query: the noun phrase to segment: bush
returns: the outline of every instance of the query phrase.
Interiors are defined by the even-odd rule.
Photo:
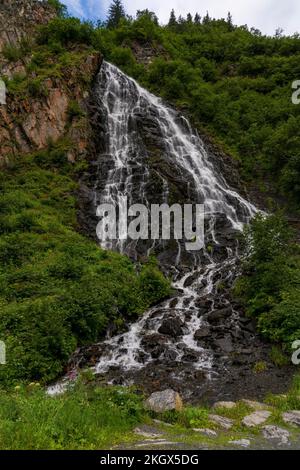
[[[43,44],[53,45],[53,43],[58,43],[67,46],[73,44],[81,44],[90,45],[93,43],[94,35],[94,30],[92,25],[87,22],[82,23],[78,18],[56,18],[45,25],[40,26],[38,30],[39,31],[37,39],[38,43],[42,45]]]
[[[28,82],[28,91],[30,95],[31,96],[35,98],[42,97],[47,97],[48,95],[48,90],[40,79],[30,79]]]
[[[74,100],[71,100],[68,105],[68,107],[67,112],[69,121],[72,122],[74,118],[79,118],[85,115],[84,114],[84,113],[80,106],[78,102]]]
[[[243,276],[237,280],[234,291],[236,296],[240,298],[244,303],[248,314],[257,318],[259,331],[267,338],[278,343],[283,343],[286,349],[290,349],[292,341],[300,338],[300,299],[299,295],[300,289],[300,259],[298,247],[292,243],[293,233],[284,218],[280,215],[274,215],[266,217],[259,214],[245,230],[244,239],[247,256],[243,263]]]

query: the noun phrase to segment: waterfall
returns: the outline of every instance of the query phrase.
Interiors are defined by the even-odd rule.
[[[113,65],[103,62],[94,90],[101,144],[98,150],[98,160],[94,167],[93,203],[95,212],[98,204],[111,203],[117,205],[120,197],[127,197],[129,205],[140,203],[149,207],[154,202],[176,202],[176,196],[187,202],[204,204],[206,225],[205,248],[197,255],[186,252],[183,244],[177,240],[175,244],[169,244],[164,241],[136,241],[128,240],[106,241],[102,243],[103,248],[117,250],[130,256],[149,255],[154,249],[166,273],[171,274],[176,292],[174,297],[149,310],[125,333],[108,338],[100,345],[101,353],[95,371],[102,374],[122,375],[130,381],[142,370],[143,377],[152,371],[151,364],[157,368],[169,366],[169,374],[187,377],[191,370],[205,371],[210,378],[216,369],[215,352],[210,346],[204,333],[210,326],[210,316],[223,311],[227,331],[238,329],[238,314],[228,301],[228,292],[236,273],[237,249],[236,235],[256,212],[256,208],[230,187],[216,165],[217,158],[209,152],[198,134],[186,119],[160,99],[147,91]],[[222,354],[226,359],[226,347]]]

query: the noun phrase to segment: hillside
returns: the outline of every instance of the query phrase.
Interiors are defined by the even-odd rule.
[[[300,252],[299,248],[300,156],[300,105],[292,104],[292,82],[300,77],[300,36],[286,37],[280,31],[272,38],[247,25],[235,26],[231,18],[216,20],[207,16],[178,18],[172,13],[169,25],[160,25],[154,13],[140,10],[134,19],[123,13],[105,23],[91,24],[69,16],[58,0],[0,0],[0,92],[5,89],[5,101],[0,106],[0,338],[6,348],[6,363],[0,365],[0,448],[12,448],[14,437],[18,448],[94,448],[118,445],[125,449],[150,432],[170,439],[172,444],[192,449],[199,446],[231,447],[229,440],[249,437],[259,449],[262,440],[242,423],[251,411],[265,412],[265,426],[283,425],[283,444],[300,440],[290,424],[298,424],[299,394],[298,365],[291,360],[300,332]],[[120,236],[105,240],[99,239],[99,206],[110,203],[117,207],[121,197],[138,213],[142,204],[146,211],[161,204],[178,206],[203,205],[203,245],[194,251],[188,247],[198,242],[197,219],[192,213],[187,238],[175,237],[176,209],[168,224],[173,236],[152,236],[152,220],[140,218],[134,223],[140,237]],[[180,393],[180,400],[161,416],[166,423],[154,422],[155,412],[145,408],[143,397],[168,388]],[[228,429],[212,418],[210,406],[221,399],[232,404],[215,406],[216,414],[232,422]],[[63,396],[46,400],[42,388],[55,384],[48,393],[64,390],[71,382],[72,388]],[[260,410],[242,399],[264,400]],[[147,430],[132,432],[133,427],[142,422]],[[293,411],[293,422],[284,419],[284,413]],[[163,217],[158,221],[163,229],[168,225]],[[19,418],[22,424],[20,433],[15,425]],[[190,405],[181,408],[181,398]]]

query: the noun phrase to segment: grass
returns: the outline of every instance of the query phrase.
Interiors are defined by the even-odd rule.
[[[90,450],[110,448],[119,443],[130,442],[136,439],[132,433],[134,426],[143,419],[144,413],[142,406],[142,398],[131,391],[123,388],[90,388],[79,384],[76,389],[68,392],[62,396],[50,397],[36,387],[23,387],[14,393],[0,392],[0,450],[33,450],[54,450],[67,449],[78,450],[83,449]]]
[[[75,386],[63,395],[51,397],[45,394],[39,384],[19,385],[12,391],[0,391],[0,449],[49,449],[53,450],[62,449],[87,450],[119,448],[135,448],[135,443],[143,441],[142,437],[134,433],[134,428],[144,423],[155,426],[166,440],[193,448],[207,447],[212,449],[233,447],[230,441],[243,439],[249,439],[263,449],[264,443],[260,427],[248,429],[241,422],[243,417],[254,411],[243,402],[237,402],[236,407],[231,409],[223,408],[211,409],[205,406],[187,406],[180,412],[168,412],[158,416],[161,421],[160,425],[152,423],[152,418],[156,416],[143,408],[144,397],[139,391],[133,388],[115,387],[111,386],[99,387],[90,373],[83,373]],[[265,424],[279,425],[290,431],[292,441],[299,442],[299,429],[286,425],[281,418],[281,413],[287,409],[299,409],[299,402],[293,401],[298,393],[298,399],[300,378],[296,376],[294,385],[285,398],[281,396],[269,396],[266,400],[266,404],[274,406],[272,414]],[[209,412],[233,419],[235,425],[229,430],[222,429],[209,421]],[[210,437],[194,431],[193,428],[208,428],[217,431],[217,436]],[[171,427],[166,425],[169,421]]]

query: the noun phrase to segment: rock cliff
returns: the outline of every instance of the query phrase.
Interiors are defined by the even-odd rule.
[[[0,52],[6,44],[15,45],[19,43],[21,39],[25,37],[29,34],[32,35],[32,30],[36,25],[45,24],[51,19],[55,17],[56,13],[52,7],[45,1],[33,0],[0,0]]]
[[[0,34],[0,77],[5,81],[7,90],[6,97],[6,105],[0,105],[0,165],[8,163],[12,157],[24,153],[30,153],[36,150],[44,148],[50,143],[66,137],[70,143],[69,160],[73,162],[78,156],[85,157],[87,152],[88,143],[89,127],[86,110],[89,86],[100,66],[101,60],[100,54],[84,49],[71,50],[68,63],[58,64],[54,55],[47,58],[47,62],[42,73],[30,66],[35,53],[34,44],[29,49],[27,54],[17,60],[9,60],[3,52],[3,48],[8,46],[17,48],[21,39],[27,39],[29,34],[32,41],[32,31],[33,25],[43,24],[55,17],[55,12],[46,2],[15,0],[0,0],[0,23],[2,28]],[[76,113],[71,111],[76,105]]]

